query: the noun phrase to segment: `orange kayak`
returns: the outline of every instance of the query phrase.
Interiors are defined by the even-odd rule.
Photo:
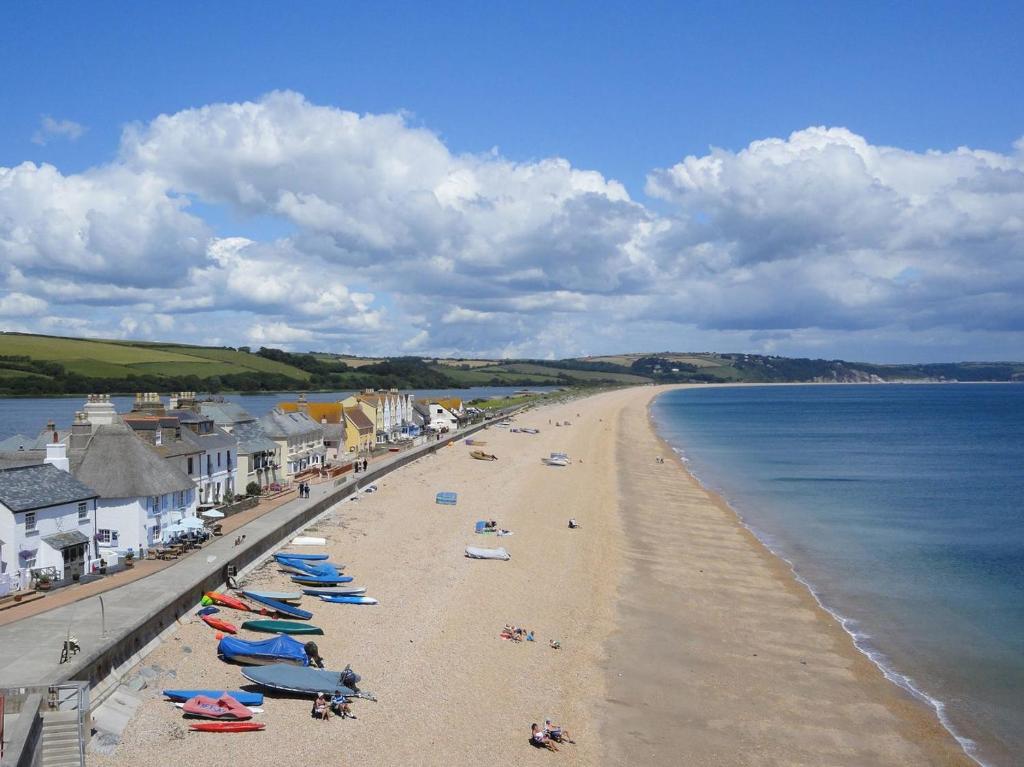
[[[204,615],[200,617],[205,623],[215,629],[231,634],[237,634],[237,628],[232,624],[228,622],[211,615]]]
[[[190,726],[190,730],[204,732],[223,732],[228,733],[247,732],[263,730],[266,723],[246,721],[211,721],[195,723]]]
[[[229,595],[211,591],[204,595],[213,602],[220,605],[234,609],[245,611],[254,611],[248,604],[237,598]]]

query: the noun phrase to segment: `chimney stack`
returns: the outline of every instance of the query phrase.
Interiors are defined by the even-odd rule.
[[[91,426],[85,413],[81,411],[75,413],[75,419],[71,428],[71,435],[69,441],[69,446],[72,451],[84,449],[87,445],[91,436]]]
[[[46,457],[43,464],[50,464],[63,471],[70,472],[70,467],[66,452],[66,445],[55,440],[51,443],[46,445]],[[58,435],[54,434],[55,439]]]

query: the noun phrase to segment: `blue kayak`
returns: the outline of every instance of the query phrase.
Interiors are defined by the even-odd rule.
[[[365,593],[366,587],[328,586],[321,586],[319,587],[302,587],[303,594],[314,596],[348,596],[361,595]]]
[[[250,599],[272,609],[276,612],[283,615],[304,620],[308,620],[313,617],[312,613],[290,604],[261,595],[256,592],[245,591],[244,594]]]
[[[296,574],[331,575],[337,575],[345,568],[345,564],[339,564],[320,561],[294,560],[286,558],[280,558],[276,561],[281,568]]]
[[[262,706],[264,699],[263,694],[237,690],[218,690],[184,689],[178,690],[171,689],[162,691],[167,698],[176,701],[186,701],[197,696],[201,696],[218,699],[225,694],[237,700],[240,704],[247,706]]]
[[[341,576],[343,575],[331,576],[301,575],[293,575],[291,581],[304,585],[317,586],[328,586],[351,582],[355,579],[351,576]]]
[[[290,552],[278,552],[273,555],[275,559],[279,559],[284,558],[298,560],[326,560],[329,558],[329,554]]]
[[[321,595],[320,599],[326,602],[348,604],[373,605],[378,604],[378,600],[372,597],[351,595],[341,595],[325,596]]]

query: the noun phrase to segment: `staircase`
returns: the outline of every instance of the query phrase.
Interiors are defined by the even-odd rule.
[[[43,725],[40,767],[85,767],[80,710],[67,710],[65,711],[46,711],[42,713]]]

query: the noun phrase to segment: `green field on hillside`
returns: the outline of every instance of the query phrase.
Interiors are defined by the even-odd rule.
[[[80,339],[3,333],[0,337],[0,357],[28,357],[35,361],[59,363],[69,373],[91,378],[124,379],[129,377],[150,375],[183,377],[193,375],[203,378],[241,373],[274,373],[299,381],[309,380],[310,375],[306,371],[255,355],[228,349],[178,345]],[[7,368],[0,359],[0,370]],[[7,371],[11,374],[22,371]]]

